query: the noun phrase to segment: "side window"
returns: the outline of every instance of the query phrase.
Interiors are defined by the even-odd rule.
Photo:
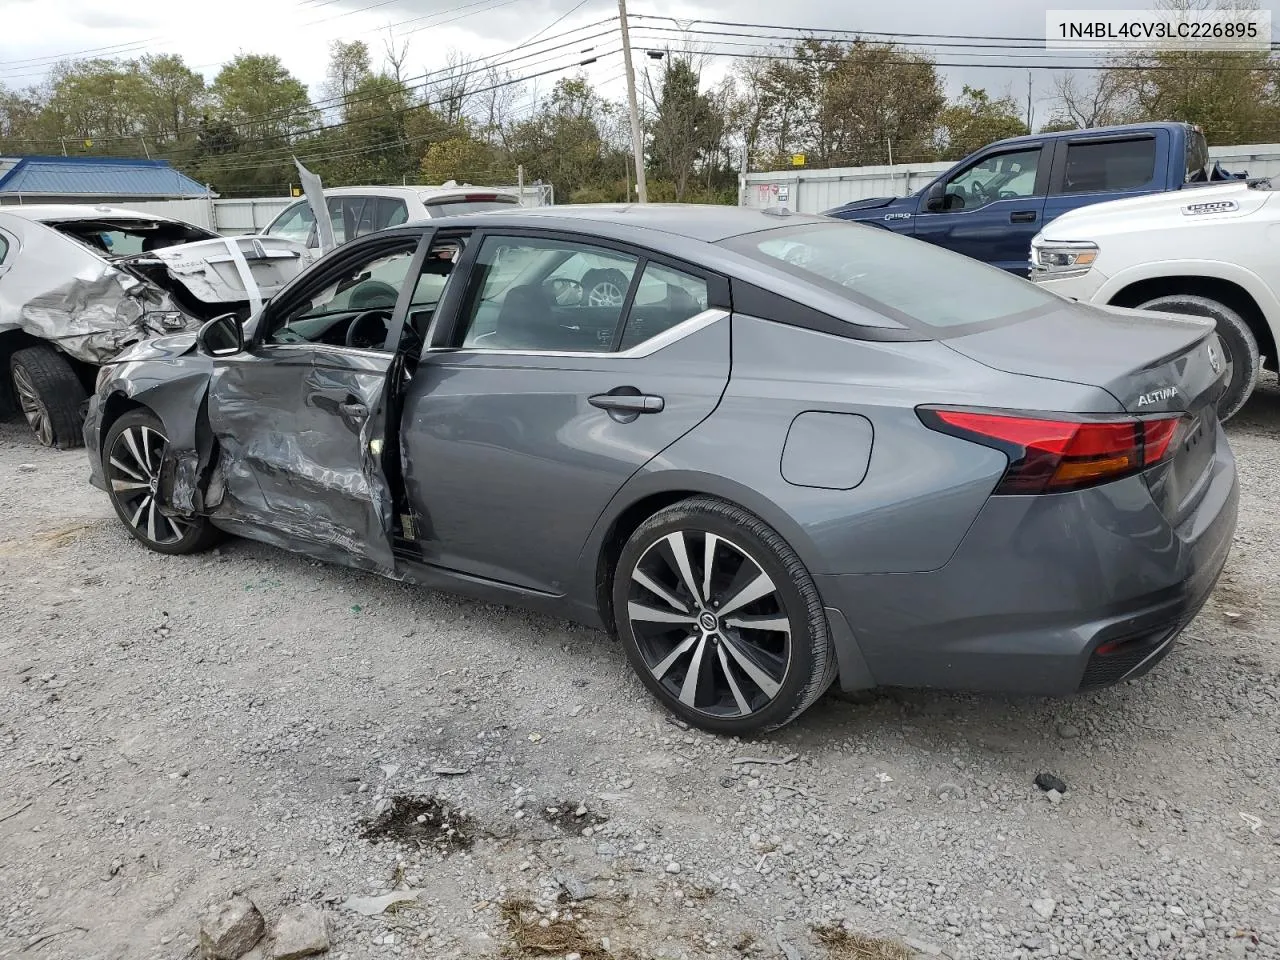
[[[468,297],[463,309],[463,347],[530,351],[610,352],[638,261],[636,257],[585,244],[551,240],[490,236],[484,240],[469,282]]]
[[[284,344],[308,342],[368,349],[382,349],[389,327],[389,323],[415,251],[416,241],[408,240],[403,248],[389,250],[384,247],[346,269],[336,278],[330,278],[323,288],[309,291],[303,301],[276,313],[269,313],[264,339],[269,343]]]
[[[406,223],[408,218],[408,209],[405,201],[392,198],[378,198],[377,203],[377,230]]]
[[[332,197],[325,202],[327,206],[336,244],[341,245],[352,236],[350,228],[354,228],[354,216],[358,214],[358,208],[364,204],[362,198],[340,197]]]
[[[1041,150],[1037,148],[989,156],[963,171],[947,183],[945,194],[945,209],[949,211],[977,209],[998,200],[1030,197],[1034,195]]]
[[[1154,178],[1156,159],[1156,140],[1152,137],[1089,143],[1087,142],[1068,144],[1062,193],[1130,190],[1145,186]]]
[[[428,329],[466,244],[466,238],[447,238],[433,242],[416,280],[401,341],[402,349],[419,348],[425,341]]]
[[[308,203],[304,201],[286,208],[267,228],[265,232],[271,235],[278,236],[301,243],[307,242],[314,224],[314,216]]]
[[[675,270],[650,262],[641,276],[620,345],[621,350],[630,349],[708,309],[708,289],[704,281]]]

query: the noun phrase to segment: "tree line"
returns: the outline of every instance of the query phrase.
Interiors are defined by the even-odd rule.
[[[376,56],[364,41],[332,43],[325,85],[317,98],[271,54],[240,54],[225,64],[210,81],[172,54],[147,55],[133,60],[85,59],[62,62],[36,87],[0,90],[0,155],[48,154],[162,157],[223,195],[279,195],[295,182],[294,154],[331,185],[415,182],[514,183],[520,166],[527,182],[551,183],[560,202],[617,201],[632,190],[630,131],[625,105],[602,96],[583,75],[562,77],[548,87],[492,62],[469,61],[455,53],[424,77],[408,76],[406,47],[389,44]],[[684,46],[639,64],[649,196],[654,200],[736,203],[739,166],[744,152],[751,170],[777,169],[803,153],[808,166],[825,167],[956,159],[991,141],[1028,132],[1035,119],[1027,102],[970,85],[949,99],[935,60],[896,43],[808,36],[739,56],[727,76],[710,83],[711,53]],[[1113,58],[1099,71],[1067,71],[1054,78],[1054,105],[1039,129],[1066,129],[1148,120],[1181,120],[1200,124],[1211,144],[1262,143],[1280,139],[1280,64],[1271,53],[1163,52]]]

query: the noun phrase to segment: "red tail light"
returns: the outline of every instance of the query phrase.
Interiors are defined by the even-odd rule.
[[[1069,491],[1097,485],[1136,474],[1167,459],[1184,416],[1178,414],[1145,418],[1069,419],[1065,415],[1054,418],[953,409],[921,408],[918,415],[929,428],[1001,450],[1009,457],[1009,465],[995,494],[1037,494]]]
[[[465,200],[469,202],[488,201],[495,201],[498,199],[498,195],[494,193],[474,193],[465,195]]]

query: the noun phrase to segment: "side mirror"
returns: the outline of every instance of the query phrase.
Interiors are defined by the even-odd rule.
[[[928,211],[935,212],[944,210],[946,206],[946,184],[942,181],[937,181],[930,185],[927,191],[925,202],[925,207]]]
[[[234,355],[244,349],[243,329],[235,314],[229,313],[215,318],[204,324],[197,333],[197,347],[204,354],[215,357]]]

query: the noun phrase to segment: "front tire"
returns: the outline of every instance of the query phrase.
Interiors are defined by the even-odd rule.
[[[160,470],[168,443],[163,424],[154,414],[145,410],[130,410],[115,421],[108,432],[103,445],[103,467],[113,508],[130,534],[147,548],[162,554],[177,555],[196,553],[213,545],[221,536],[206,517],[173,517],[162,510],[157,498]]]
[[[1220,421],[1226,421],[1240,410],[1251,395],[1261,370],[1260,352],[1256,338],[1245,320],[1238,312],[1212,298],[1187,294],[1176,294],[1161,297],[1139,305],[1136,309],[1195,315],[1213,319],[1227,355],[1225,359],[1230,367],[1230,379],[1226,390],[1218,403],[1218,413]]]
[[[695,497],[663,509],[639,526],[625,545],[613,576],[612,597],[616,628],[630,662],[647,688],[672,711],[694,726],[720,735],[749,735],[782,727],[808,709],[834,682],[837,666],[826,617],[817,588],[799,557],[775,530],[742,508],[715,498]]]
[[[53,348],[44,344],[15,351],[9,363],[13,389],[20,409],[39,442],[46,447],[72,449],[83,445],[81,408],[88,395],[76,372],[66,357]]]

